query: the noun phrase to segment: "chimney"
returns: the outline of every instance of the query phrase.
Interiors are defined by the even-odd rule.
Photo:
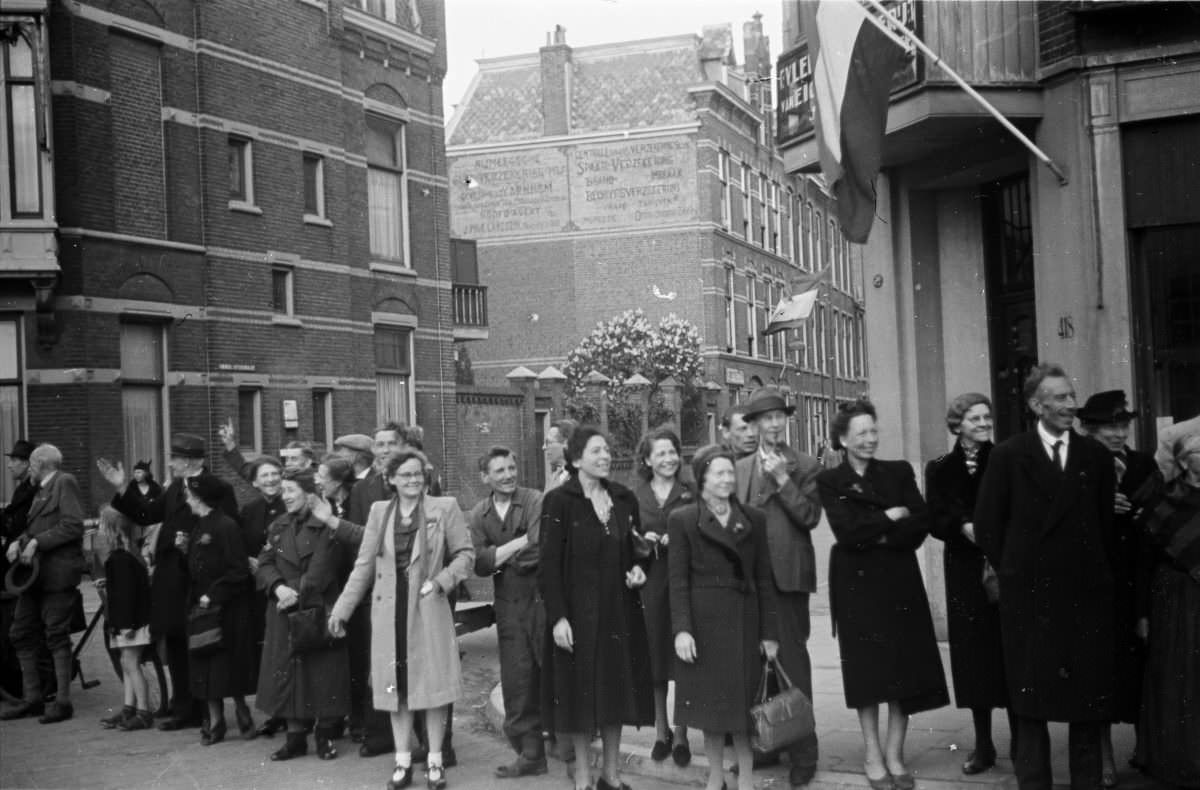
[[[770,105],[770,80],[772,72],[769,38],[763,35],[762,14],[756,12],[751,20],[743,24],[744,68],[748,84],[748,101],[755,107],[765,111]]]
[[[566,41],[566,29],[560,25],[556,25],[553,33],[547,33],[547,43],[540,51],[541,90],[543,123],[543,134],[547,136],[566,135],[570,130],[571,92],[571,50]]]

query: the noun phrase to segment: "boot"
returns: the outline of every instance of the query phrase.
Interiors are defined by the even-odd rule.
[[[307,734],[304,732],[288,732],[283,746],[269,756],[272,761],[284,761],[303,756],[307,754]]]
[[[317,726],[315,732],[315,739],[317,756],[323,760],[330,760],[335,759],[338,755],[337,749],[333,742],[337,727],[327,727]]]
[[[33,716],[41,716],[44,712],[44,706],[41,683],[39,678],[37,654],[18,651],[18,661],[21,667],[23,691],[22,701],[18,705],[9,708],[0,713],[0,720],[11,720]]]

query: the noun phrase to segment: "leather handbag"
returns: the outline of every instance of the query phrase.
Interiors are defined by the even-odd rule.
[[[777,660],[765,660],[757,696],[758,702],[750,710],[752,727],[751,742],[753,749],[762,752],[774,752],[813,734],[815,730],[815,719],[811,700],[798,688],[794,686]],[[768,676],[772,671],[776,672],[779,689],[776,695],[768,697],[767,686]]]
[[[291,655],[299,655],[323,649],[331,645],[333,641],[327,630],[327,617],[324,607],[311,607],[298,609],[287,614]]]
[[[219,651],[224,648],[223,635],[221,623],[221,609],[219,605],[213,604],[207,607],[194,606],[189,613],[187,627],[189,652],[198,656],[210,655]]]

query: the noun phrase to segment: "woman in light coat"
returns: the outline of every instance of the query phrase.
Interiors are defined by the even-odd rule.
[[[384,478],[396,492],[395,497],[372,504],[354,569],[329,618],[329,632],[338,638],[363,595],[374,594],[371,610],[371,680],[374,708],[390,712],[396,751],[395,769],[388,784],[389,790],[412,784],[412,755],[409,747],[414,710],[425,710],[430,741],[427,763],[428,786],[435,790],[446,786],[441,750],[446,707],[461,695],[461,672],[452,611],[446,595],[471,574],[474,562],[473,546],[466,520],[453,498],[424,495],[427,460],[421,451],[407,449],[390,454],[384,466]]]

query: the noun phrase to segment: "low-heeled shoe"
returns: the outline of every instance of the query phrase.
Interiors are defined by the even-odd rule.
[[[996,760],[996,754],[994,751],[989,753],[976,750],[968,754],[968,758],[962,767],[962,772],[967,775],[974,775],[980,773],[994,767]]]

